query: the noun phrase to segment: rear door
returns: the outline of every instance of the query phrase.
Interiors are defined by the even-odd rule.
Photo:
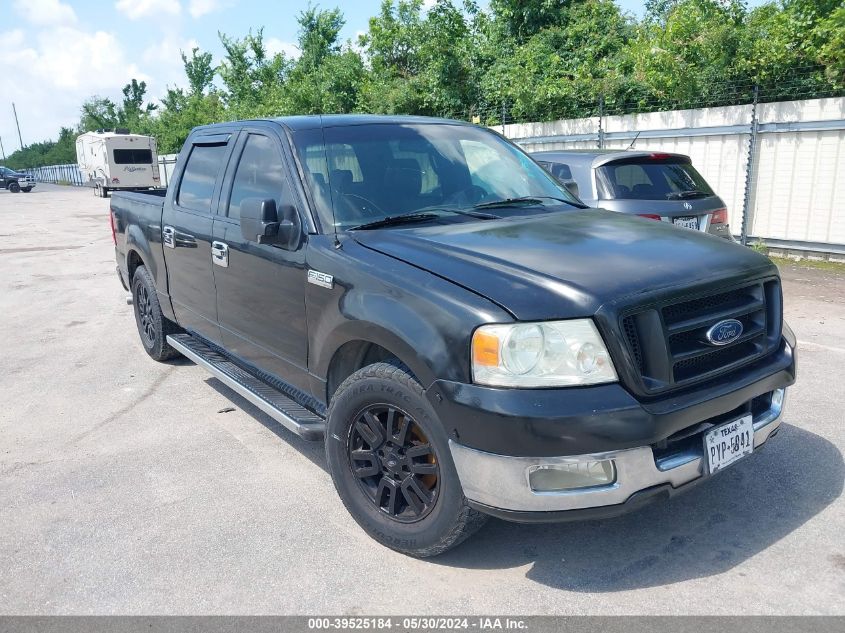
[[[292,187],[292,175],[282,138],[271,128],[256,127],[244,129],[226,176],[219,214],[214,224],[214,244],[226,252],[226,262],[215,258],[213,267],[217,293],[217,311],[224,348],[257,368],[271,373],[302,389],[310,388],[307,370],[307,335],[305,305],[305,241],[297,250],[289,251],[275,245],[258,243],[243,236],[240,224],[240,203],[247,198],[274,199],[278,209],[287,204],[300,205]]]
[[[220,342],[220,332],[217,323],[216,291],[212,267],[211,247],[214,213],[218,203],[222,178],[236,135],[232,133],[217,133],[194,136],[180,158],[186,164],[175,184],[171,204],[165,204],[162,220],[162,232],[171,301],[178,321],[181,326],[215,342]]]

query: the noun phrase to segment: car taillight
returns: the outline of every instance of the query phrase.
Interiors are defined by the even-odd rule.
[[[110,208],[109,212],[110,226],[114,244],[116,245],[116,234],[115,215],[113,209]]]
[[[711,215],[711,224],[728,224],[728,216],[726,208],[721,208],[713,211]]]
[[[644,214],[640,213],[642,214],[637,214],[638,216],[654,220],[661,221],[662,219],[660,215],[656,214]]]

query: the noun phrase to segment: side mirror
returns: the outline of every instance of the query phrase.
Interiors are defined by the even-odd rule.
[[[292,205],[284,205],[281,209],[281,218],[274,199],[247,198],[241,204],[240,222],[242,234],[245,239],[263,244],[273,244],[292,251],[298,246],[301,235],[301,226],[298,214]]]
[[[575,180],[568,179],[566,180],[562,180],[560,181],[568,191],[572,194],[577,198],[580,198],[578,185]]]

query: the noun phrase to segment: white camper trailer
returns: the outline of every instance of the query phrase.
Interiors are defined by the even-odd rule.
[[[147,136],[117,132],[107,131],[90,132],[80,135],[76,141],[77,160],[80,171],[85,179],[95,187],[95,196],[106,197],[111,190],[146,190],[160,187],[159,169],[155,139]]]

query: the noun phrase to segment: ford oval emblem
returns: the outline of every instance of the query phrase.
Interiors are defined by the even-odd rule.
[[[713,345],[718,346],[726,345],[738,339],[743,333],[743,326],[741,322],[735,319],[727,319],[718,322],[708,329],[706,333],[706,337],[708,342]]]

